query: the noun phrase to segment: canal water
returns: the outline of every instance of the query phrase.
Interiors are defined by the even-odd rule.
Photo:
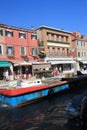
[[[68,130],[67,116],[67,112],[65,110],[66,105],[70,102],[73,97],[81,93],[85,93],[83,92],[87,91],[87,88],[79,88],[81,89],[76,89],[64,91],[60,93],[58,93],[50,98],[46,98],[42,100],[32,104],[25,106],[17,108],[11,108],[1,105],[0,106],[0,130]]]

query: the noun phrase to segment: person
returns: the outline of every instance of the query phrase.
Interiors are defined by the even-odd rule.
[[[57,66],[55,69],[55,76],[58,76],[59,72]]]
[[[26,77],[27,80],[28,78],[28,69],[27,67],[25,71]]]
[[[20,75],[21,74],[17,75],[17,87],[20,87],[21,85],[22,80]]]
[[[17,72],[18,76],[20,73],[20,69],[18,69]]]
[[[54,76],[58,76],[59,72],[57,67],[53,70],[52,75]]]
[[[62,70],[61,65],[59,68],[59,71],[61,74]]]
[[[9,79],[9,74],[8,69],[7,69],[4,75],[5,75],[6,81],[10,80]]]

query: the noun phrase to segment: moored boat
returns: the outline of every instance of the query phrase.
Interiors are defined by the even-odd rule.
[[[10,84],[7,84],[0,86],[0,103],[7,104],[7,106],[16,107],[28,104],[32,102],[42,98],[53,94],[53,93],[57,93],[58,92],[69,88],[68,82],[66,81],[62,81],[57,78],[48,78],[50,79],[46,79],[42,80],[40,79],[24,80],[22,81],[21,86],[17,86],[17,81],[12,81],[8,83]]]

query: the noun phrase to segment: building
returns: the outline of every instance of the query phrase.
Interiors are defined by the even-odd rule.
[[[43,57],[46,63],[47,62],[51,62],[51,63],[54,69],[55,66],[56,67],[60,68],[61,66],[61,70],[62,68],[63,73],[74,73],[74,67],[75,61],[73,59],[71,52],[72,35],[72,32],[66,31],[62,29],[58,29],[46,26],[40,26],[37,30],[37,36],[39,40],[39,47],[40,55],[42,51],[44,55],[43,56]]]
[[[19,65],[31,65],[31,63],[37,61],[38,59],[38,54],[37,56],[38,48],[38,44],[37,35],[34,29],[31,30],[17,27],[13,26],[6,25],[4,24],[0,24],[0,70],[1,74],[0,77],[2,77],[2,73],[6,67],[9,68],[10,68],[10,74],[13,73],[13,65],[14,67],[14,71],[17,71]],[[24,69],[26,68],[22,67],[23,71],[25,71]]]
[[[83,69],[86,65],[87,67],[87,36],[83,36],[80,32],[74,32],[72,35],[72,48],[71,46],[72,50],[71,48],[72,54],[72,55],[77,64],[76,65],[76,69],[79,70]]]

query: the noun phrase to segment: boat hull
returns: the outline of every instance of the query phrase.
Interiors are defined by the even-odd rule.
[[[29,88],[31,87],[27,88],[23,88],[12,90],[0,90],[0,102],[4,104],[8,104],[7,105],[12,107],[16,107],[20,106],[25,105],[28,103],[32,103],[30,102],[35,101],[44,97],[49,96],[49,92],[51,89],[53,93],[58,93],[56,92],[62,91],[69,88],[69,86],[67,82],[63,82],[58,84],[53,84],[49,86],[45,85],[43,85],[35,87]],[[51,92],[50,95],[52,94]]]

